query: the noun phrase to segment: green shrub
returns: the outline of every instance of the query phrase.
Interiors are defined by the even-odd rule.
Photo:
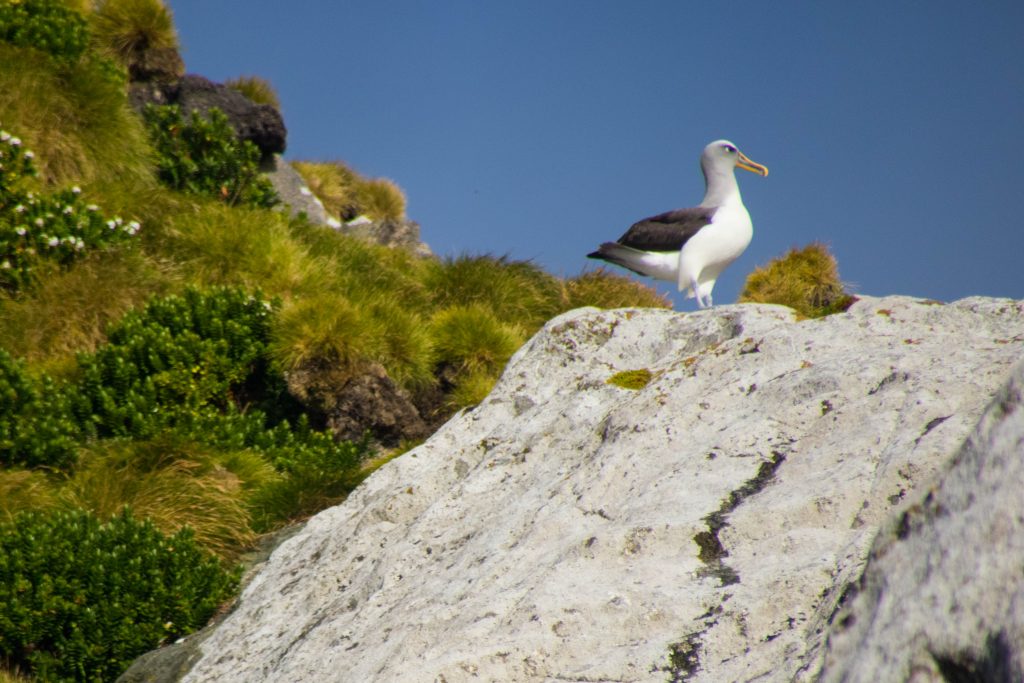
[[[191,288],[182,294],[153,300],[144,310],[127,314],[109,333],[109,343],[90,356],[81,356],[78,389],[73,398],[73,408],[87,434],[99,437],[125,436],[146,438],[185,419],[226,410],[233,397],[259,368],[267,340],[271,305],[240,290],[220,289],[205,293]]]
[[[278,95],[269,81],[258,76],[241,76],[236,78],[225,80],[224,85],[241,93],[251,101],[257,104],[269,105],[280,111],[281,106]]]
[[[251,141],[238,139],[225,114],[216,108],[211,109],[206,118],[196,112],[192,112],[189,122],[184,122],[179,107],[148,105],[144,115],[153,145],[157,153],[157,167],[160,180],[173,189],[218,199],[229,205],[274,206],[279,200],[269,180],[259,173],[260,150]]]
[[[73,61],[81,57],[88,46],[90,38],[86,21],[83,16],[59,0],[6,0],[0,4],[0,40],[16,46],[36,49],[47,53],[59,59]]]
[[[27,375],[22,364],[0,349],[0,465],[7,466],[20,465],[30,467],[44,466],[65,468],[74,462],[76,441],[81,433],[72,417],[66,398],[49,379],[35,380]]]
[[[106,523],[85,512],[23,513],[10,522],[0,523],[0,657],[12,665],[30,670],[42,680],[114,680],[139,654],[200,628],[237,587],[238,570],[230,570],[199,549],[189,529],[167,538],[148,522],[135,520],[127,511]]]
[[[844,286],[839,277],[836,260],[823,243],[813,243],[802,249],[791,249],[785,256],[775,259],[766,266],[759,267],[748,276],[738,301],[743,302],[780,304],[794,309],[801,317],[816,318],[847,310],[856,299],[845,291]]]
[[[140,230],[138,221],[125,222],[119,217],[109,219],[99,212],[99,206],[83,203],[81,189],[76,186],[56,193],[37,194],[27,190],[27,180],[36,176],[32,152],[24,149],[22,141],[8,132],[0,130],[0,288],[17,291],[31,283],[40,260],[49,261],[66,267],[88,251],[128,241]]]

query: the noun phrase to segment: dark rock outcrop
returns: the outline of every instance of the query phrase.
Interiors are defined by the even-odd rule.
[[[130,84],[129,97],[132,107],[141,112],[147,104],[164,105],[178,105],[186,117],[196,110],[203,116],[214,106],[224,112],[240,139],[251,141],[258,147],[265,158],[285,151],[287,132],[282,115],[273,106],[254,103],[239,92],[198,75],[187,75],[174,82],[151,81]]]
[[[309,410],[338,438],[344,440],[359,440],[368,431],[372,437],[386,447],[396,447],[401,441],[423,439],[428,433],[428,429],[406,392],[396,385],[380,364],[370,363],[353,373],[351,369],[333,366],[321,360],[312,360],[287,373],[288,391]]]

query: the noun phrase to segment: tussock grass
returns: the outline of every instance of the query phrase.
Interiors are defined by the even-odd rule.
[[[425,282],[435,306],[440,307],[461,304],[477,304],[491,311],[502,321],[518,323],[531,331],[562,310],[561,285],[558,280],[530,262],[512,260],[506,257],[462,255],[458,257],[432,261],[425,278]]]
[[[253,75],[248,75],[226,80],[224,85],[241,93],[251,101],[257,104],[269,105],[279,110],[281,109],[280,99],[276,91],[269,81],[261,77]]]
[[[313,193],[320,199],[328,213],[348,221],[362,214],[375,221],[405,219],[406,197],[395,181],[384,178],[366,179],[341,161],[324,162],[306,161],[296,161],[291,164],[301,175]]]
[[[129,107],[123,82],[102,73],[95,62],[87,60],[61,66],[41,52],[0,44],[0,126],[24,140],[27,147],[35,153],[42,180],[50,185],[85,184],[98,181],[153,176],[153,161],[142,123]]]
[[[257,481],[266,481],[270,476],[270,466],[259,472],[250,458],[234,473],[224,463],[239,463],[241,455],[228,460],[214,451],[174,437],[159,437],[150,441],[107,440],[96,444],[83,454],[80,468],[62,490],[61,496],[66,505],[91,511],[102,519],[116,517],[127,505],[136,517],[149,519],[163,533],[170,535],[187,526],[192,528],[198,542],[208,549],[224,557],[232,557],[253,543],[255,535],[251,528],[242,473]]]
[[[99,0],[89,18],[95,50],[126,67],[131,67],[145,50],[163,48],[178,49],[178,39],[170,9],[161,0]]]
[[[36,679],[27,674],[21,674],[18,670],[12,671],[6,669],[0,668],[0,683],[30,683]]]
[[[354,188],[357,178],[356,174],[342,162],[293,161],[292,166],[303,178],[314,195],[320,199],[328,213],[343,220],[350,220],[359,213]]]
[[[475,406],[482,402],[492,390],[498,379],[498,374],[493,371],[475,370],[466,373],[458,378],[446,402],[450,410],[458,410]]]
[[[371,219],[379,221],[388,220],[401,220],[405,218],[406,204],[406,198],[399,186],[392,180],[384,178],[360,180],[355,187],[355,195],[360,214],[364,214]]]
[[[173,287],[173,277],[159,268],[139,251],[128,249],[96,253],[87,257],[70,269],[53,268],[39,280],[39,284],[27,292],[15,297],[0,295],[0,347],[34,365],[53,366],[46,369],[53,371],[62,364],[73,364],[75,354],[93,351],[106,340],[107,326],[120,319],[129,309],[142,306],[151,296],[167,293]]]
[[[0,469],[0,523],[11,520],[19,512],[29,510],[44,510],[55,509],[59,504],[57,493],[57,487],[51,478],[43,472],[17,469]]]
[[[801,317],[816,318],[844,311],[855,301],[854,297],[847,293],[839,276],[837,262],[824,244],[817,242],[800,249],[793,248],[785,255],[757,269],[749,275],[739,298],[739,302],[782,304],[796,310]]]
[[[488,308],[480,304],[469,304],[452,306],[438,311],[430,322],[437,362],[450,365],[462,372],[486,371],[492,373],[497,373],[525,340],[525,334],[521,327],[503,322]]]
[[[568,309],[590,306],[607,309],[629,307],[671,308],[671,302],[667,297],[658,293],[655,289],[626,276],[615,274],[603,268],[598,268],[564,281],[563,286],[563,298]]]
[[[260,290],[270,298],[277,296],[287,299],[324,289],[324,263],[311,257],[301,242],[293,237],[289,229],[287,217],[278,212],[226,206],[216,202],[197,202],[192,210],[170,217],[164,238],[163,248],[167,255],[177,261],[182,275],[201,285],[241,286]]]
[[[274,321],[271,333],[270,354],[285,371],[293,370],[312,361],[322,360],[346,370],[353,371],[370,355],[377,344],[377,327],[371,317],[361,308],[354,305],[342,296],[326,293],[316,296],[308,297],[285,306]]]

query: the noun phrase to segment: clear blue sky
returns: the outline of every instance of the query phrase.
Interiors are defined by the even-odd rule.
[[[289,133],[287,159],[345,160],[365,175],[391,177],[406,191],[409,216],[420,223],[423,239],[440,255],[492,253],[530,260],[559,275],[572,275],[597,264],[584,256],[601,242],[616,238],[637,218],[698,203],[704,191],[697,158],[705,143],[724,136],[772,170],[768,179],[739,171],[743,196],[754,222],[754,238],[746,253],[721,276],[715,291],[715,303],[734,302],[746,274],[792,247],[823,240],[838,258],[842,277],[865,295],[905,294],[948,301],[971,295],[1024,297],[1024,2],[722,2],[570,0],[367,0],[362,2],[171,0],[188,71],[219,81],[252,73],[268,79],[279,93]],[[678,309],[694,309],[694,302],[676,298]]]

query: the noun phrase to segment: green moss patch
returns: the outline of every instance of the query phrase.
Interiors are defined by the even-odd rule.
[[[628,390],[639,390],[645,387],[650,383],[655,375],[649,370],[644,368],[642,369],[628,370],[616,373],[605,382]]]

